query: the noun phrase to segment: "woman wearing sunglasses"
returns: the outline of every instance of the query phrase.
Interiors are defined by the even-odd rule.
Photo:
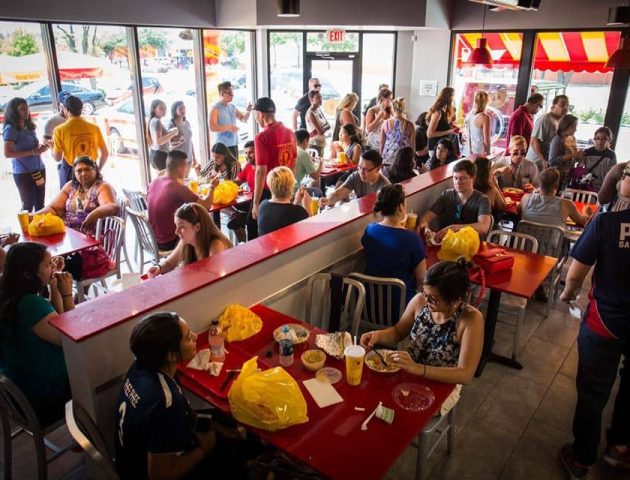
[[[175,212],[175,219],[176,233],[180,239],[176,247],[167,258],[158,265],[150,268],[147,275],[151,278],[171,271],[181,264],[186,265],[214,255],[233,246],[229,240],[214,223],[207,210],[202,206],[196,203],[186,203]]]
[[[527,147],[527,142],[525,138],[519,135],[511,136],[508,150],[509,156],[504,157],[493,165],[493,170],[497,177],[498,182],[501,189],[509,187],[516,188],[522,188],[526,184],[531,184],[538,189],[539,185],[539,172],[535,163],[525,158]]]
[[[483,318],[481,313],[475,308],[465,302],[470,288],[468,266],[463,258],[456,262],[439,262],[428,269],[424,278],[420,292],[411,300],[398,323],[391,327],[362,334],[360,343],[368,349],[374,348],[378,344],[394,345],[406,339],[410,340],[407,350],[393,352],[388,357],[392,363],[411,374],[437,381],[461,385],[469,383],[473,377],[480,359],[483,345]],[[459,396],[459,386],[452,397],[453,401]]]

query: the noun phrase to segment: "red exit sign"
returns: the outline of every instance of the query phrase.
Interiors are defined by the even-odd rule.
[[[343,43],[345,36],[345,30],[341,29],[332,29],[327,31],[327,38],[329,43]]]

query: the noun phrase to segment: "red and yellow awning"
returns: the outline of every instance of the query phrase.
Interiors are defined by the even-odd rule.
[[[543,32],[538,34],[536,40],[534,68],[541,70],[588,72],[609,72],[613,69],[604,67],[609,57],[620,45],[621,34],[617,31],[600,32]],[[521,58],[522,38],[521,33],[485,33],[484,37],[488,39],[488,46],[492,54],[494,67],[518,67]],[[472,49],[476,46],[477,40],[482,37],[480,33],[457,34],[456,47],[456,64],[458,69],[463,67]]]

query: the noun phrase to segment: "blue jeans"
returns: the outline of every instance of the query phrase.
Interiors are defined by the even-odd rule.
[[[66,161],[62,159],[57,166],[58,170],[59,179],[60,185],[61,190],[65,184],[73,178],[73,167],[69,165]]]
[[[629,372],[627,363],[630,359],[630,338],[612,339],[605,338],[595,333],[583,321],[578,338],[578,369],[576,383],[578,398],[573,423],[574,442],[572,448],[576,461],[584,465],[593,465],[596,461],[601,429],[602,412],[609,398],[618,370],[621,379],[618,393],[615,402],[611,428],[607,432],[607,440],[609,444],[626,445],[630,442],[630,382],[628,378]],[[619,367],[622,355],[624,358],[620,371]]]

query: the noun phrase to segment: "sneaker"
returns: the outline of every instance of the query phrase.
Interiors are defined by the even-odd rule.
[[[565,469],[570,480],[579,480],[586,479],[589,471],[589,467],[584,466],[580,465],[575,462],[571,446],[569,443],[564,445],[560,451],[560,459]]]
[[[603,457],[604,461],[609,465],[616,468],[626,469],[630,469],[630,448],[626,448],[626,452],[622,453],[613,445],[609,444],[606,448]]]

